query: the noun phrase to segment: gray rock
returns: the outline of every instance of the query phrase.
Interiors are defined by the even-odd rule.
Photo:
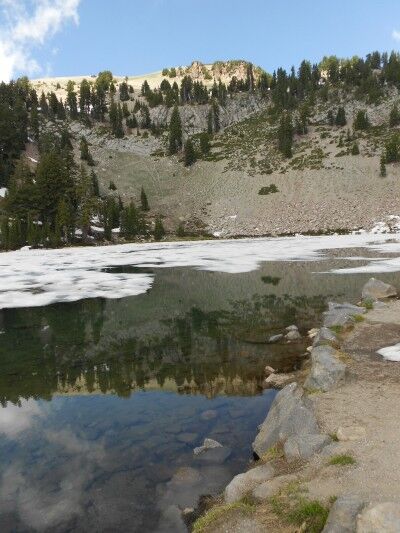
[[[334,348],[339,348],[339,342],[336,335],[333,332],[333,331],[326,327],[321,327],[320,329],[314,338],[313,347],[317,347],[318,346],[327,344],[336,347]]]
[[[298,331],[298,327],[295,325],[291,325],[285,328],[286,330],[286,331],[290,332],[291,331]]]
[[[279,342],[282,338],[283,340],[283,334],[275,334],[277,335],[270,336],[268,340],[269,343],[274,343]]]
[[[298,330],[290,330],[285,336],[286,339],[290,341],[295,341],[301,339],[301,336]]]
[[[235,476],[226,488],[224,494],[225,503],[233,503],[243,498],[246,494],[254,489],[258,485],[270,479],[274,476],[274,470],[270,464],[264,464],[239,475]]]
[[[328,307],[328,311],[323,313],[324,320],[323,325],[328,328],[337,326],[341,326],[342,328],[347,329],[353,326],[355,322],[354,315],[365,314],[366,310],[364,307],[355,306],[349,303],[345,303],[341,304],[332,302],[329,302]]]
[[[273,402],[267,417],[261,426],[252,446],[255,453],[260,457],[268,451],[271,447],[280,442],[285,442],[288,437],[297,435],[308,434],[315,434],[319,432],[317,422],[309,401],[303,397],[303,390],[296,382],[288,385],[277,394]]]
[[[331,508],[327,521],[323,530],[323,533],[353,533],[356,529],[357,516],[361,511],[365,504],[362,499],[358,496],[350,494],[351,495],[344,495],[338,498]]]
[[[293,474],[289,474],[276,477],[270,480],[264,482],[257,486],[252,492],[252,496],[256,499],[260,501],[265,500],[272,496],[276,493],[285,485],[289,483],[297,480],[297,476]]]
[[[182,433],[177,436],[177,440],[180,442],[187,443],[192,443],[197,440],[198,436],[196,433]]]
[[[362,290],[362,298],[365,299],[370,298],[375,299],[386,298],[390,297],[397,296],[397,289],[393,286],[389,284],[385,283],[380,280],[374,278],[370,278],[368,282],[364,286]]]
[[[194,455],[199,455],[203,453],[208,450],[216,448],[220,448],[224,447],[217,441],[213,439],[207,438],[205,438],[202,446],[196,447],[193,451]]]
[[[311,355],[312,364],[310,373],[304,385],[306,388],[327,391],[337,386],[344,381],[346,372],[346,365],[338,359],[336,350],[330,346],[326,345],[327,346],[318,346],[312,350]]]
[[[207,410],[203,412],[202,412],[200,416],[201,419],[204,420],[210,420],[215,418],[219,415],[218,414],[216,410]]]
[[[387,503],[381,503],[377,505],[370,505],[358,516],[357,525],[357,533],[400,533],[400,505],[397,503],[385,502]]]
[[[290,460],[301,459],[308,459],[315,453],[320,451],[324,447],[331,443],[331,439],[329,436],[320,434],[307,434],[303,435],[293,436],[287,439],[284,445],[284,452],[286,459]]]
[[[270,375],[265,379],[265,385],[268,387],[280,389],[287,385],[287,384],[296,381],[296,374],[292,373],[274,373]]]
[[[207,448],[200,453],[196,455],[196,460],[204,463],[223,464],[227,458],[231,455],[232,451],[229,447],[218,447],[214,448]]]

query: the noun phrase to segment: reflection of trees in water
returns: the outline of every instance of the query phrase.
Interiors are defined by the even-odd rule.
[[[182,393],[200,393],[212,396],[219,394],[254,394],[261,389],[264,366],[268,363],[287,371],[294,365],[299,346],[267,346],[264,341],[270,333],[291,323],[295,323],[304,328],[314,325],[325,305],[326,297],[292,297],[288,295],[280,297],[271,295],[254,295],[251,299],[231,301],[228,309],[205,312],[198,308],[193,308],[181,316],[162,321],[164,334],[131,337],[104,343],[108,349],[102,348],[104,320],[109,318],[104,300],[94,299],[66,305],[59,304],[45,308],[8,310],[3,313],[4,333],[1,338],[0,399],[3,404],[7,401],[18,402],[19,398],[39,398],[48,399],[56,392],[80,393],[109,392],[128,397],[133,390],[158,387],[171,388]]]

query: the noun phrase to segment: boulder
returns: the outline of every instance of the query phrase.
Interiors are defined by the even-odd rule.
[[[328,311],[324,312],[323,315],[324,319],[323,324],[327,328],[340,326],[345,329],[349,329],[354,325],[355,321],[354,315],[358,315],[363,314],[367,311],[365,308],[346,303],[341,304],[333,302],[329,302],[328,307]]]
[[[312,362],[310,374],[306,380],[304,386],[309,389],[317,389],[325,392],[337,386],[344,381],[346,372],[346,365],[338,359],[336,350],[330,346],[326,345],[316,347],[312,350],[311,357]]]
[[[356,529],[357,516],[361,511],[365,504],[364,503],[359,496],[350,494],[348,495],[343,495],[336,500],[331,509],[326,523],[322,533],[353,533]]]
[[[268,340],[268,342],[272,344],[273,343],[279,342],[282,338],[283,340],[283,334],[275,334],[277,335],[270,336]]]
[[[309,400],[303,397],[303,389],[296,383],[292,383],[283,388],[276,396],[272,404],[267,417],[260,427],[257,435],[252,445],[255,453],[260,457],[264,454],[272,447],[278,443],[284,443],[288,437],[297,435],[308,434],[315,434],[319,432],[318,425]]]
[[[265,374],[265,375],[269,376],[271,374],[275,373],[275,369],[272,367],[267,365],[264,370]]]
[[[336,434],[339,441],[354,441],[361,440],[366,438],[366,431],[364,427],[360,426],[350,426],[346,427],[339,427]]]
[[[335,335],[333,331],[326,327],[321,327],[320,329],[314,338],[313,347],[316,347],[322,345],[330,345],[338,349],[340,345],[336,335]]]
[[[288,384],[296,380],[296,375],[293,373],[274,373],[270,375],[265,379],[265,384],[267,387],[281,389]]]
[[[260,501],[265,500],[269,498],[275,494],[285,485],[289,483],[297,480],[297,475],[292,474],[285,475],[279,476],[264,482],[257,486],[252,492],[252,496],[256,499]]]
[[[370,505],[358,516],[357,525],[357,533],[400,533],[400,505],[397,503],[386,502],[375,505]]]
[[[362,290],[362,298],[366,299],[370,298],[375,300],[376,299],[392,297],[397,296],[397,289],[393,286],[382,281],[374,278],[370,278],[368,282],[364,286]]]
[[[231,454],[232,450],[228,447],[226,447],[219,443],[219,442],[209,438],[206,438],[202,446],[194,448],[193,452],[195,456],[196,460],[203,462],[217,464],[222,464]]]
[[[290,332],[291,331],[298,331],[298,327],[295,325],[291,325],[285,328],[286,330],[286,331]]]
[[[289,341],[293,341],[300,340],[301,338],[301,336],[298,330],[290,330],[285,336],[285,338]]]
[[[235,476],[226,488],[224,494],[225,503],[233,503],[243,498],[246,494],[254,489],[258,485],[274,477],[274,468],[269,464],[264,464],[239,475]]]
[[[303,459],[308,459],[315,453],[319,452],[324,447],[331,443],[331,439],[329,436],[320,434],[304,434],[302,435],[292,436],[287,439],[284,445],[284,453],[287,460]]]

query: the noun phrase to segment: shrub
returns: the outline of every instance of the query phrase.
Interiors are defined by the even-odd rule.
[[[261,195],[266,195],[275,193],[280,192],[275,184],[270,184],[272,185],[262,187],[259,191],[258,194]]]

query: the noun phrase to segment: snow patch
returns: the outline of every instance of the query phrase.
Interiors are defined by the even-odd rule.
[[[0,188],[0,197],[3,198],[5,197],[8,191],[9,190],[5,187],[1,187],[3,188]]]
[[[189,267],[201,270],[236,274],[256,270],[262,262],[275,261],[311,261],[322,260],[328,256],[322,250],[363,248],[380,253],[398,253],[398,258],[376,258],[366,259],[367,265],[350,269],[338,269],[331,272],[375,272],[400,271],[400,243],[383,235],[362,234],[312,237],[308,236],[191,242],[131,244],[104,246],[68,248],[54,250],[26,249],[0,254],[1,287],[0,294],[0,308],[40,306],[58,302],[69,302],[87,298],[119,298],[141,294],[151,289],[154,275],[141,273],[121,273],[117,270],[124,266],[155,268]],[[348,260],[344,252],[343,259]]]
[[[377,353],[383,356],[383,358],[389,361],[393,361],[398,362],[400,361],[400,343],[391,346],[385,347],[377,351]]]

